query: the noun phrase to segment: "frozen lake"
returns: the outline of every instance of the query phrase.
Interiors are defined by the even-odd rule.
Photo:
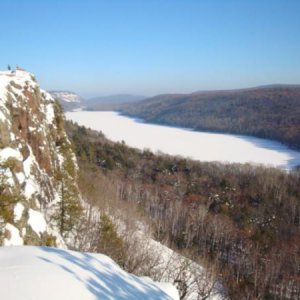
[[[173,155],[177,155],[203,161],[215,161],[244,163],[248,162],[279,167],[283,169],[291,169],[300,164],[300,152],[292,150],[280,143],[274,141],[252,137],[227,134],[221,134],[202,132],[198,132],[187,129],[164,126],[144,123],[139,120],[120,115],[116,112],[99,111],[95,112],[83,111],[66,112],[66,118],[68,119],[95,130],[101,131],[110,139],[114,141],[125,141],[127,145],[141,149],[147,148],[155,152],[158,151]]]

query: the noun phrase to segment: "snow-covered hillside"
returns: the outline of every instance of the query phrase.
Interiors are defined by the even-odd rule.
[[[64,109],[65,110],[70,110],[78,108],[82,106],[84,101],[84,100],[82,97],[75,93],[70,91],[52,91],[48,92],[52,95],[52,97],[58,100]]]
[[[82,253],[77,252],[45,247],[19,246],[21,247],[4,247],[0,248],[0,299],[11,300],[15,300],[19,299],[26,300],[36,299],[51,300],[64,300],[68,299],[77,300],[94,300],[96,299],[107,300],[179,300],[177,291],[171,284],[163,283],[156,283],[148,278],[142,278],[129,274],[124,271],[113,261],[109,257],[100,254]]]
[[[50,93],[53,97],[57,98],[62,101],[69,102],[77,102],[77,103],[82,101],[82,98],[80,96],[73,92],[67,91],[50,91]]]
[[[42,245],[64,245],[54,221],[61,198],[62,185],[66,183],[69,190],[73,192],[75,202],[79,200],[76,175],[77,166],[75,156],[63,127],[63,116],[52,96],[40,88],[32,74],[19,69],[20,70],[0,72],[0,214],[0,245],[21,245],[25,244]]]

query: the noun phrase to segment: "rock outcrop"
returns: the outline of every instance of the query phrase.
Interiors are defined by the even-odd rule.
[[[63,246],[64,242],[61,236],[67,236],[75,225],[73,221],[80,209],[80,197],[77,185],[77,168],[76,159],[64,129],[63,115],[59,105],[50,94],[40,88],[32,74],[22,70],[0,72],[0,245],[21,245],[25,244],[38,245],[50,245]],[[73,209],[68,211],[69,206]],[[71,210],[75,215],[71,215]]]

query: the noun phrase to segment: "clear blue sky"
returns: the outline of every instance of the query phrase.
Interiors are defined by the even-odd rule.
[[[0,54],[0,66],[2,70],[9,64],[18,64],[34,73],[45,89],[64,89],[73,90],[86,97],[119,93],[129,93],[147,95],[170,92],[189,92],[206,89],[236,88],[275,83],[300,83],[300,0],[251,0],[247,1],[241,0],[232,1],[228,0],[159,0],[139,0],[135,1],[119,0],[76,0],[0,0],[0,37],[1,41]]]

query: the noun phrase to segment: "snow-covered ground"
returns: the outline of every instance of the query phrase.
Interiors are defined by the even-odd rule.
[[[4,247],[0,248],[0,299],[11,300],[15,300],[19,299],[26,300],[33,299],[54,300],[64,300],[68,299],[77,300],[93,300],[97,299],[106,300],[143,300],[175,300],[179,299],[177,291],[171,284],[163,283],[157,283],[148,278],[142,278],[129,274],[124,271],[113,261],[109,257],[99,254],[83,253],[53,248],[26,246],[16,246],[14,247]]]
[[[189,259],[179,254],[157,241],[145,235],[143,231],[137,232],[134,237],[138,239],[142,249],[137,249],[137,251],[143,251],[146,249],[156,262],[153,266],[151,277],[158,281],[173,282],[181,282],[186,284],[186,294],[184,299],[189,300],[207,299],[208,300],[219,300],[224,299],[223,287],[216,277],[205,268]]]
[[[108,138],[114,141],[120,141],[124,140],[128,145],[142,149],[147,148],[153,151],[161,151],[168,154],[175,155],[179,155],[202,161],[214,161],[244,163],[248,162],[273,166],[289,170],[300,164],[300,152],[294,151],[280,143],[269,140],[237,135],[196,132],[191,130],[150,124],[144,123],[135,119],[122,116],[115,112],[100,112],[77,111],[65,113],[67,118],[87,127],[97,130],[101,130]]]
[[[73,92],[67,91],[50,91],[50,94],[55,98],[57,98],[63,101],[68,102],[76,102],[78,103],[82,101],[82,98],[80,96]]]

